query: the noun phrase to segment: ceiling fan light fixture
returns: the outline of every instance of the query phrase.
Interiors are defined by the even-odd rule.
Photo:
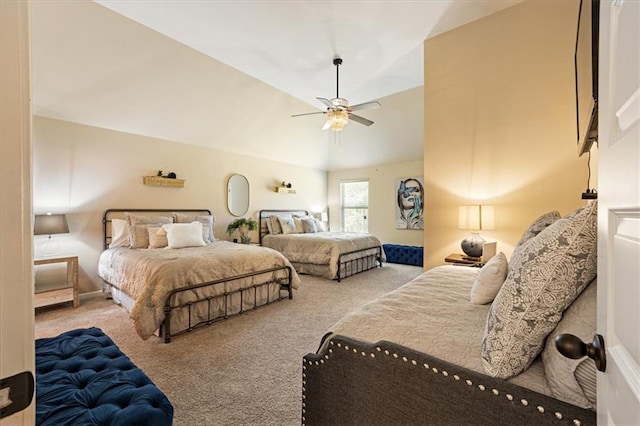
[[[343,110],[331,110],[326,113],[327,117],[327,122],[330,126],[330,130],[337,132],[342,131],[344,127],[348,122],[348,113]]]

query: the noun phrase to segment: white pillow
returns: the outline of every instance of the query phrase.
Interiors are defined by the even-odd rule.
[[[471,303],[481,305],[490,303],[494,300],[506,278],[508,270],[508,263],[506,257],[502,251],[489,260],[482,268],[478,274],[471,289],[470,298]]]
[[[190,223],[182,223],[166,224],[161,227],[166,231],[168,243],[168,248],[179,248],[205,246],[206,244],[203,238],[203,225],[199,222],[194,222]]]
[[[317,219],[314,219],[316,226],[317,232],[326,232],[327,230],[325,225],[324,222],[323,222],[316,218]]]
[[[111,224],[111,234],[112,238],[108,248],[123,247],[129,247],[129,235],[128,224],[127,220],[121,219],[112,219]]]

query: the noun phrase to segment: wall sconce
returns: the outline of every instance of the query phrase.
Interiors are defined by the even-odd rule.
[[[482,255],[484,240],[479,234],[479,230],[488,230],[495,229],[495,217],[494,206],[486,205],[470,205],[468,206],[459,206],[458,217],[458,228],[472,231],[470,235],[461,242],[461,247],[469,260],[479,260]]]

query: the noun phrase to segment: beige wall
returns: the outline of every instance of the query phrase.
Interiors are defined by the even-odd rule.
[[[250,206],[247,214],[256,217],[259,209],[298,208],[319,211],[326,209],[327,189],[327,171],[313,169],[222,151],[35,116],[33,123],[33,204],[35,214],[50,212],[68,214],[70,234],[53,236],[57,243],[59,255],[78,254],[80,265],[80,289],[82,293],[100,289],[100,281],[96,273],[98,256],[102,249],[102,213],[109,208],[208,208],[216,216],[215,235],[221,239],[231,239],[226,233],[226,226],[233,218],[226,208],[226,184],[230,174],[239,173],[247,177],[250,184]],[[155,175],[159,170],[175,172],[178,177],[186,180],[185,188],[162,188],[142,185],[142,175]],[[275,185],[284,180],[293,184],[297,194],[278,194],[273,191]],[[35,237],[35,256],[42,254],[47,237]],[[37,278],[44,278],[41,273]]]
[[[360,179],[369,181],[369,231],[379,237],[383,243],[390,243],[423,246],[423,230],[395,230],[396,185],[396,181],[401,178],[422,176],[423,170],[423,161],[390,163],[366,168],[330,171],[329,176],[328,204],[329,208],[331,230],[340,230],[340,181]]]
[[[424,166],[426,205],[424,240],[426,268],[441,264],[445,255],[460,251],[460,242],[469,232],[457,229],[457,206],[465,204],[491,204],[496,206],[496,230],[481,232],[485,238],[498,241],[498,250],[510,256],[513,246],[529,223],[540,214],[556,209],[563,215],[583,204],[580,196],[586,187],[587,175],[586,156],[578,158],[576,152],[573,58],[578,2],[550,2],[528,1],[425,41],[425,153]]]
[[[35,372],[33,292],[32,255],[31,187],[30,100],[28,3],[20,1],[0,1],[0,94],[0,209],[0,379],[28,371]],[[0,425],[34,425],[35,396],[29,408],[0,420]]]

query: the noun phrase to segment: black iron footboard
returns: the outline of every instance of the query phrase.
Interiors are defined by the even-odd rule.
[[[383,341],[372,344],[341,336],[334,336],[315,354],[308,354],[303,358],[302,381],[302,425],[439,425],[564,425],[583,426],[596,424],[595,412],[572,405],[503,380],[484,375],[394,343]]]
[[[288,266],[281,266],[268,269],[193,285],[176,289],[167,295],[164,310],[165,316],[160,328],[160,335],[164,337],[164,342],[169,343],[172,337],[191,331],[198,327],[208,325],[221,320],[226,319],[230,316],[228,309],[230,297],[235,294],[240,293],[240,310],[238,314],[244,313],[243,300],[245,292],[253,291],[254,297],[254,305],[252,309],[271,304],[268,285],[276,282],[280,285],[279,292],[287,291],[288,299],[293,299],[292,284],[292,268]],[[184,303],[177,302],[178,296],[182,293],[205,287],[213,287],[233,281],[247,278],[267,273],[271,273],[282,270],[286,270],[286,277],[273,279],[247,287],[213,296],[207,296],[201,299]],[[186,308],[188,312],[188,326],[184,329],[171,332],[171,315],[174,310]],[[192,310],[198,304],[207,304],[207,318],[203,320],[192,319]],[[213,315],[211,308],[212,301],[221,298],[224,302],[224,316]],[[258,287],[267,286],[267,302],[262,304],[257,304],[257,295]],[[285,298],[280,295],[275,301],[279,301]]]
[[[382,267],[382,246],[378,246],[374,247],[369,247],[340,254],[337,263],[338,264],[336,280],[340,282],[342,278],[345,278],[367,270],[375,268],[377,266]],[[367,251],[371,252],[362,256],[353,256],[359,253],[366,253]]]

